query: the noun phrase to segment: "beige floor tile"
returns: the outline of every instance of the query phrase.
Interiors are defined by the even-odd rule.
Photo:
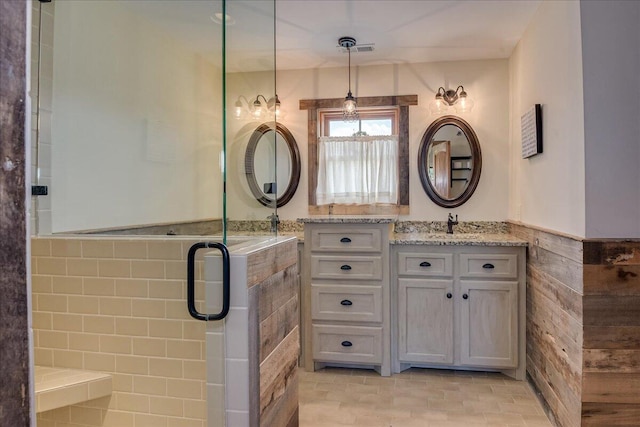
[[[371,370],[328,368],[314,372],[300,371],[300,427],[355,426],[360,427],[552,427],[527,382],[515,381],[501,374],[447,371],[412,368],[390,377],[383,377]]]

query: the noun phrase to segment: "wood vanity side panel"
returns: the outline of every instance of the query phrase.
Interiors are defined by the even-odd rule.
[[[582,312],[582,241],[565,236],[516,224],[511,224],[511,233],[528,242],[527,257],[527,292],[526,301],[527,323],[527,370],[536,387],[541,393],[554,417],[562,427],[581,426],[582,354],[583,337]]]

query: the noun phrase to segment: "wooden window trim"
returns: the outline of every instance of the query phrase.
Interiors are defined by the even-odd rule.
[[[387,107],[385,108],[373,108],[362,111],[360,111],[360,120],[369,120],[378,118],[381,119],[390,118],[392,122],[392,135],[398,135],[399,107]],[[332,110],[318,110],[320,127],[320,136],[327,136],[327,130],[330,121],[338,120],[342,120],[343,115],[341,110],[330,109]]]
[[[317,205],[316,197],[318,158],[317,147],[320,133],[319,110],[336,109],[342,108],[343,98],[320,99],[300,100],[299,105],[300,110],[308,110],[308,196],[309,214],[317,214],[409,214],[409,106],[418,104],[418,95],[405,95],[401,96],[357,97],[358,107],[398,107],[399,167],[399,201],[397,205],[333,205],[330,212],[330,205]]]

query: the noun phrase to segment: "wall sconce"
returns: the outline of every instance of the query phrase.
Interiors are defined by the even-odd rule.
[[[244,118],[249,110],[249,102],[244,96],[240,95],[235,103],[234,116],[237,120]],[[246,105],[246,107],[244,106],[242,100]]]
[[[281,103],[277,94],[268,100],[262,95],[262,94],[258,94],[253,102],[248,101],[244,96],[240,95],[235,103],[234,116],[238,121],[248,116],[256,120],[260,120],[262,117],[272,113],[275,115],[276,119],[280,117],[281,113]]]
[[[470,112],[474,105],[474,101],[470,98],[462,85],[461,85],[454,91],[450,89],[446,90],[442,87],[439,88],[434,100],[430,103],[429,108],[432,114],[444,114],[452,107],[455,109],[456,113],[463,113]]]

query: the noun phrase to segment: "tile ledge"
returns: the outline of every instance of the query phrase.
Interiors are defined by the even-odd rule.
[[[39,413],[111,395],[112,391],[112,376],[104,373],[63,368],[58,368],[39,366],[35,366],[34,376],[35,380],[36,412]]]

